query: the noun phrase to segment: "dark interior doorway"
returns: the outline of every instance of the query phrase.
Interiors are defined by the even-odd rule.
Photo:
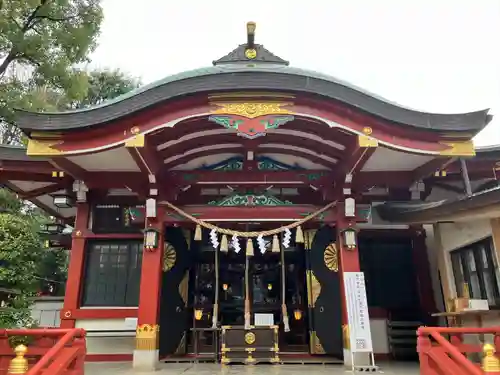
[[[282,295],[281,253],[272,253],[272,237],[264,238],[266,245],[266,252],[262,254],[256,240],[253,244],[255,254],[248,259],[249,275],[249,292],[251,303],[251,324],[255,324],[254,314],[273,314],[274,324],[279,326],[280,352],[308,352],[309,344],[309,336],[307,300],[305,273],[305,257],[302,244],[297,246],[292,240],[291,246],[284,251],[285,265],[285,299],[290,320],[290,332],[284,332],[281,313]],[[240,244],[241,250],[237,253],[231,245],[227,253],[219,252],[219,325],[244,326],[245,274],[246,258],[245,254],[246,240],[241,239]],[[205,329],[212,326],[212,315],[215,298],[215,253],[207,233],[201,242],[196,244],[195,261],[191,271],[190,296],[190,305],[193,312],[189,327]],[[214,334],[207,330],[189,336],[187,353],[194,353],[195,347],[198,354],[208,354],[214,351]],[[202,310],[203,313],[199,320],[195,317],[194,310]]]

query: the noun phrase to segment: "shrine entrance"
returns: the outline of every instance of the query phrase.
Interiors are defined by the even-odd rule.
[[[161,335],[160,350],[162,356],[174,360],[196,360],[221,361],[221,331],[230,327],[245,327],[245,299],[250,306],[250,323],[252,327],[275,327],[280,359],[316,356],[331,356],[342,359],[342,343],[340,313],[340,294],[338,276],[329,269],[323,272],[325,252],[332,252],[327,247],[335,238],[334,231],[328,226],[313,240],[316,230],[305,230],[306,243],[295,243],[293,234],[288,247],[281,246],[277,250],[273,244],[273,237],[263,237],[263,243],[253,239],[253,256],[246,256],[246,239],[241,239],[238,244],[229,241],[227,252],[215,249],[209,232],[204,231],[202,241],[189,241],[189,267],[175,270],[177,263],[171,268],[165,267],[172,275],[163,279],[171,286],[163,285],[161,319],[163,328],[175,323],[175,327],[166,329]],[[236,227],[244,231],[264,231],[274,223],[270,222],[263,225],[254,223],[232,224],[232,228]],[[166,250],[172,254],[166,254],[165,261],[174,256],[172,246],[166,246]],[[339,265],[335,254],[329,253],[333,263]],[[185,244],[178,233],[177,246]],[[321,293],[321,283],[328,294]],[[218,314],[214,324],[213,313]],[[186,267],[185,256],[182,263]]]

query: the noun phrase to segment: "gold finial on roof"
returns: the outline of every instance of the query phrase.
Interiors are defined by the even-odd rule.
[[[256,24],[255,22],[248,22],[247,25],[247,50],[254,49],[255,36]]]
[[[254,22],[248,22],[247,25],[247,33],[250,35],[254,35],[255,33],[256,27],[256,23]]]

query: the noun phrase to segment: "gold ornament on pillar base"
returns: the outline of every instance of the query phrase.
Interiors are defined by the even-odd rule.
[[[149,324],[142,324],[137,327],[136,332],[136,350],[149,350],[151,351],[159,349],[159,325],[155,324],[151,325]]]
[[[300,225],[296,229],[296,235],[295,239],[296,243],[304,243],[304,236],[303,231]]]
[[[246,255],[249,256],[254,256],[253,240],[250,238],[248,239],[247,240],[246,251]]]
[[[272,248],[272,252],[278,253],[282,250],[280,250],[280,246],[279,239],[277,235],[274,235],[273,237]]]
[[[201,241],[202,239],[202,230],[200,225],[197,225],[195,230],[194,239],[196,241]]]
[[[25,345],[18,345],[14,350],[16,357],[10,362],[7,374],[26,374],[28,370],[28,361],[25,357],[26,353],[27,353],[28,349]]]
[[[486,373],[493,373],[497,374],[500,373],[500,359],[495,355],[496,349],[494,345],[490,344],[485,344],[483,347],[483,354],[484,356],[482,360],[482,370]]]

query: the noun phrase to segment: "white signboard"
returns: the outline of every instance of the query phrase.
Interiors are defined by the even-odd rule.
[[[344,284],[347,306],[347,310],[350,338],[351,352],[373,352],[369,315],[364,276],[364,272],[344,272]]]
[[[274,325],[274,314],[257,313],[255,314],[254,315],[254,325],[257,326],[270,326]]]

